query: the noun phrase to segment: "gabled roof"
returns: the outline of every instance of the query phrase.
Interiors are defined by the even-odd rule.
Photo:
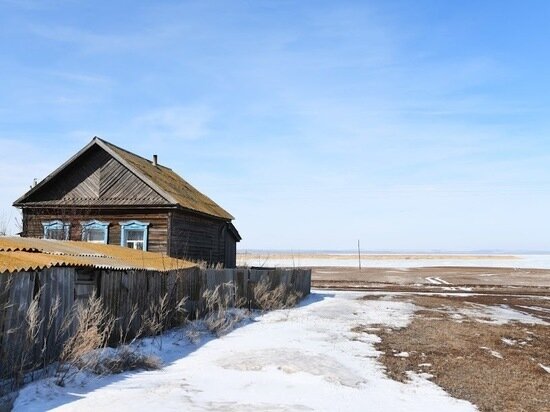
[[[155,165],[149,160],[121,148],[98,137],[94,137],[90,143],[24,195],[14,202],[14,206],[23,206],[29,203],[29,197],[38,191],[46,184],[51,181],[64,170],[75,162],[90,149],[95,146],[100,147],[161,196],[170,204],[174,206],[179,206],[185,209],[227,220],[232,220],[233,216],[218,205],[211,199],[200,192],[171,169],[159,164]]]

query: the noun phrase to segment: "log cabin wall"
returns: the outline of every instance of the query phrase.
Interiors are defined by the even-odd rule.
[[[71,209],[67,207],[59,209],[55,208],[44,209],[40,208],[23,208],[23,237],[29,237],[42,238],[44,234],[43,222],[58,220],[71,223],[69,240],[82,240],[82,234],[81,221],[97,220],[109,223],[108,244],[121,245],[121,231],[120,222],[134,220],[149,223],[147,251],[163,253],[168,253],[168,237],[169,215],[168,210],[150,211],[135,209],[115,210],[88,208],[90,209]]]
[[[220,264],[225,265],[225,235],[227,222],[220,219],[205,217],[182,211],[174,211],[171,218],[170,227],[171,232],[170,239],[170,256],[186,259],[209,262],[211,264]]]
[[[233,235],[229,230],[225,230],[225,259],[224,266],[227,268],[236,268],[236,245],[237,241]]]
[[[171,215],[170,225],[169,252],[170,256],[199,261],[205,261],[211,264],[220,264],[227,268],[232,268],[236,267],[236,245],[237,239],[233,233],[229,228],[230,223],[224,220],[208,217],[198,215],[184,211],[174,211]]]

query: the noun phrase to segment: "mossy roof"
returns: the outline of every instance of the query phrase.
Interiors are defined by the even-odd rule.
[[[29,204],[37,203],[30,201],[32,195],[49,182],[54,180],[65,168],[77,161],[86,152],[95,146],[99,146],[141,180],[166,200],[168,205],[178,206],[184,209],[229,221],[235,219],[232,215],[207,196],[198,190],[171,169],[160,164],[154,165],[151,160],[144,158],[97,137],[94,137],[90,143],[24,195],[13,203],[19,207]],[[110,205],[103,202],[102,206],[122,206],[121,200],[117,200],[115,204]],[[124,202],[125,206],[131,199]],[[48,200],[48,204],[53,203]]]

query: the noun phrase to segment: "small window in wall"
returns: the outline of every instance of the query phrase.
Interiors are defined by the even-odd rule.
[[[54,220],[56,221],[42,222],[43,227],[44,239],[67,240],[69,239],[70,223],[65,223],[59,220]]]
[[[85,241],[93,243],[101,243],[108,244],[108,229],[109,223],[95,220],[85,222],[81,222],[82,230],[82,241]]]
[[[148,233],[148,229],[149,223],[140,222],[133,220],[135,221],[124,222],[120,222],[121,228],[121,246],[127,247],[140,250],[147,250]]]

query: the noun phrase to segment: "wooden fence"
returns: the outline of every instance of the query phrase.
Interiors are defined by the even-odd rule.
[[[159,305],[163,299],[171,311],[180,302],[185,301],[186,316],[202,316],[204,309],[203,293],[226,283],[233,286],[224,288],[230,295],[230,303],[240,302],[251,308],[255,308],[254,287],[260,282],[267,282],[271,290],[282,284],[289,291],[305,296],[310,293],[311,271],[304,269],[255,270],[251,269],[223,269],[219,270],[194,268],[163,272],[132,270],[122,271],[60,267],[33,272],[23,272],[0,275],[0,380],[18,378],[13,376],[14,365],[20,365],[23,373],[33,368],[44,367],[58,358],[65,341],[75,331],[74,313],[77,304],[85,302],[92,296],[100,297],[104,306],[116,320],[115,331],[122,330],[129,336],[135,335],[141,326],[141,320],[151,308]],[[168,320],[170,326],[180,325],[183,320],[181,311]],[[39,316],[39,324],[28,318],[30,312]],[[117,341],[121,338],[114,333],[113,339]],[[36,306],[35,311],[29,310],[32,304]]]

